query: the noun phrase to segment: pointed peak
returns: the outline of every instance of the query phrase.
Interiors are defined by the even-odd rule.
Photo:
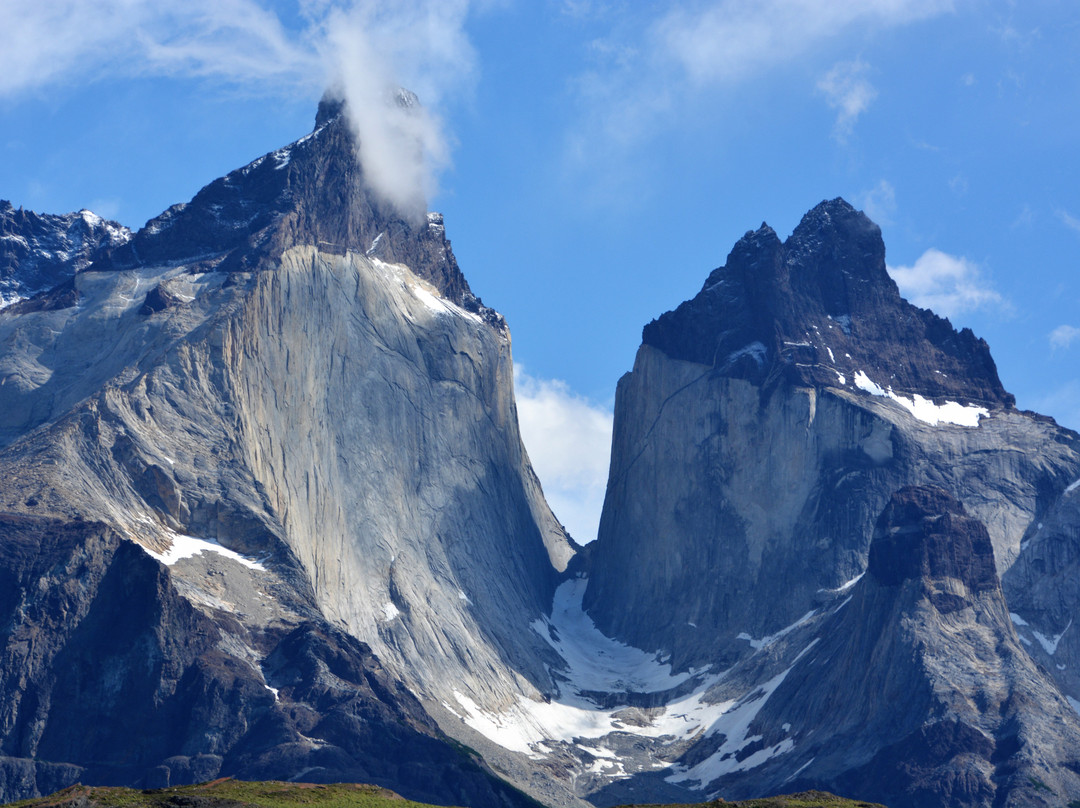
[[[322,97],[318,105],[315,122],[315,128],[316,130],[340,116],[344,113],[346,103],[343,97],[335,91],[327,90]]]

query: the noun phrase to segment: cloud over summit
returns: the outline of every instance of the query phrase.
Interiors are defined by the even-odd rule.
[[[467,90],[474,76],[474,54],[463,29],[471,4],[466,0],[402,0],[381,4],[368,0],[301,0],[298,13],[287,19],[271,3],[254,0],[189,0],[179,5],[143,0],[105,0],[91,4],[77,0],[12,0],[0,6],[0,99],[13,99],[59,84],[75,86],[106,78],[196,79],[252,95],[315,96],[330,85],[346,96],[352,122],[362,142],[361,155],[374,190],[406,213],[415,213],[436,190],[436,174],[449,164],[449,140],[436,110],[451,97]],[[398,87],[407,87],[419,95],[425,106],[410,111],[385,101]]]

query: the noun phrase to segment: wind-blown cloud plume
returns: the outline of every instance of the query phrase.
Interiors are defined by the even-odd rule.
[[[969,311],[990,306],[1007,308],[1006,302],[982,275],[978,266],[967,258],[953,256],[931,247],[910,266],[888,267],[888,271],[899,287],[901,294],[917,306],[928,308],[940,315],[950,317]]]
[[[586,543],[596,538],[605,493],[609,464],[613,417],[611,412],[572,392],[564,381],[533,378],[517,364],[515,370],[515,394],[522,438],[553,511],[579,543]]]
[[[833,135],[841,143],[845,143],[852,133],[855,122],[877,96],[877,92],[866,77],[869,67],[866,63],[860,60],[849,62],[840,62],[833,66],[818,83],[817,87],[826,97],[829,106],[837,111],[837,117],[834,127]]]
[[[448,138],[435,110],[455,94],[466,91],[473,79],[474,54],[463,29],[470,7],[468,0],[397,0],[389,4],[369,0],[301,0],[298,19],[287,25],[267,0],[191,0],[175,5],[146,0],[9,0],[0,6],[0,98],[15,98],[56,85],[76,85],[110,77],[196,78],[264,95],[316,95],[330,85],[344,93],[353,125],[361,139],[361,158],[373,189],[408,214],[414,214],[436,190],[436,174],[449,163]],[[408,110],[389,102],[398,87],[407,87],[417,93],[425,106]]]

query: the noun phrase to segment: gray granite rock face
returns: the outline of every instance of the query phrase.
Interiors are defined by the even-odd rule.
[[[458,804],[515,805],[526,799],[441,735],[416,698],[444,701],[459,691],[478,703],[512,703],[519,694],[549,687],[546,644],[526,626],[549,609],[557,578],[574,551],[546,505],[517,433],[509,337],[503,319],[473,296],[457,267],[439,215],[408,222],[371,198],[355,160],[355,142],[339,112],[323,108],[314,133],[219,180],[73,276],[69,295],[36,306],[35,300],[0,310],[0,508],[10,536],[0,562],[2,616],[20,627],[3,638],[0,782],[7,800],[72,780],[162,784],[222,775],[374,781],[419,799]],[[54,534],[67,539],[55,567],[29,572],[18,550]],[[111,642],[130,650],[93,665],[90,648]],[[149,739],[136,756],[128,749],[140,733]],[[127,699],[129,712],[114,719],[108,711]]]
[[[585,609],[605,634],[651,652],[700,679],[699,703],[730,706],[697,743],[677,754],[664,775],[643,771],[600,788],[589,798],[610,805],[680,786],[700,795],[749,796],[813,783],[899,805],[1051,804],[1074,791],[1076,716],[1065,697],[1077,698],[1070,641],[1076,512],[1074,483],[1080,475],[1079,437],[1046,418],[1017,410],[1002,387],[985,343],[901,299],[884,270],[884,250],[877,228],[839,199],[812,210],[786,243],[765,227],[746,236],[697,297],[648,325],[633,368],[617,389],[611,473],[598,541],[585,552]],[[889,544],[877,522],[902,488],[931,485],[947,502],[963,502],[964,529],[942,531],[934,552]],[[701,670],[723,672],[714,685]]]
[[[941,488],[908,487],[891,497],[875,527],[867,573],[825,620],[755,718],[751,731],[763,749],[790,738],[792,750],[744,773],[728,775],[732,793],[754,792],[781,781],[794,789],[821,787],[902,808],[921,806],[1065,805],[1080,792],[1080,720],[1050,678],[1024,651],[1011,623],[995,568],[987,529]]]
[[[847,387],[813,388],[780,383],[768,392],[748,380],[721,375],[713,368],[671,358],[648,344],[640,348],[633,372],[622,379],[617,392],[611,475],[598,543],[590,549],[590,584],[584,603],[602,629],[641,648],[671,651],[678,666],[733,662],[753,649],[738,635],[758,637],[774,634],[813,608],[823,592],[839,587],[864,572],[874,521],[894,491],[906,485],[938,484],[966,503],[990,531],[999,572],[1008,568],[1018,555],[1022,538],[1080,471],[1075,435],[1046,420],[1010,409],[992,410],[975,428],[927,424],[890,399]]]

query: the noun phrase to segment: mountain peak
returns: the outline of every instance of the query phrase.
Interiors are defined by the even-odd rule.
[[[190,261],[206,262],[226,271],[252,271],[294,245],[311,245],[331,254],[359,253],[390,263],[401,263],[435,286],[446,299],[481,316],[501,330],[503,320],[473,295],[457,264],[440,219],[427,216],[412,220],[371,190],[358,157],[357,137],[344,113],[346,102],[333,93],[325,94],[319,104],[314,131],[292,143],[267,154],[203,187],[190,202],[174,205],[147,223],[130,241],[98,264],[99,268],[124,269],[144,265]],[[391,100],[406,107],[415,103],[415,96],[401,89]]]
[[[719,373],[763,384],[768,379],[785,378],[797,384],[824,387],[852,387],[858,379],[869,379],[877,389],[911,397],[917,395],[935,402],[962,401],[989,407],[1013,406],[1014,398],[1003,389],[987,345],[968,330],[957,332],[947,320],[904,301],[886,268],[884,243],[878,226],[842,198],[821,202],[807,213],[784,243],[768,225],[747,233],[735,244],[724,266],[713,271],[697,296],[645,326],[642,340],[672,357],[714,367]]]
[[[345,100],[337,94],[328,90],[322,97],[318,105],[315,122],[315,130],[329,123],[344,113],[345,105]]]

